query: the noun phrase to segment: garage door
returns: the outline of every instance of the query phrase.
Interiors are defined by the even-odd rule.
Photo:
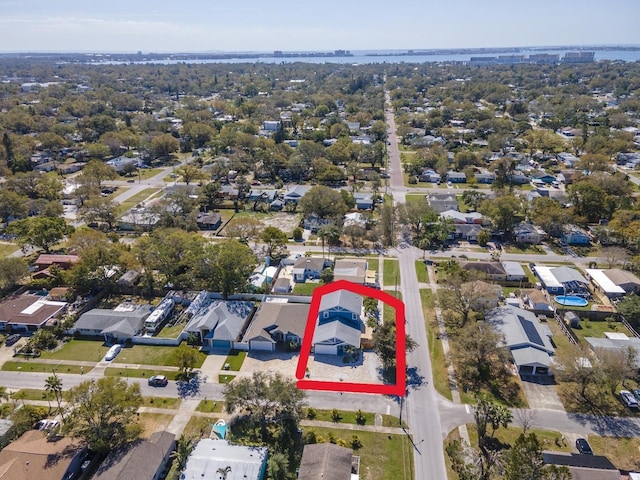
[[[339,348],[335,345],[324,345],[318,344],[314,346],[314,351],[316,355],[322,355],[320,354],[329,355],[337,355],[337,348]]]
[[[250,350],[267,351],[273,351],[275,348],[275,344],[274,344],[270,342],[256,341],[251,341],[250,340],[249,345]]]

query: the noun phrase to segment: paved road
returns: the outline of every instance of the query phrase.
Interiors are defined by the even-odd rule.
[[[310,406],[319,409],[332,409],[338,406],[342,409],[352,411],[360,409],[369,412],[399,416],[399,406],[396,399],[378,395],[342,394],[331,392],[325,392],[307,391],[307,399]],[[21,389],[26,388],[43,390],[45,381],[52,373],[14,372],[0,371],[0,385],[13,389]],[[148,386],[146,380],[129,378],[128,383],[140,383],[142,396],[179,397],[177,382],[171,382],[165,387],[160,388]],[[200,389],[195,398],[204,399],[223,400],[225,385],[206,381],[200,385]],[[101,368],[99,373],[88,372],[84,375],[70,374],[57,374],[62,380],[65,391],[74,387],[86,380],[100,378],[102,374]]]
[[[405,313],[407,321],[407,333],[419,344],[415,350],[407,355],[407,366],[410,379],[416,378],[418,383],[409,385],[404,404],[403,417],[407,423],[414,442],[415,480],[446,479],[443,445],[444,436],[438,407],[438,395],[433,386],[432,373],[424,319],[415,266],[415,252],[409,249],[400,250],[398,255],[401,281],[400,289],[405,307]],[[407,189],[404,185],[403,174],[393,113],[386,110],[389,162],[390,188],[395,203],[404,202]],[[388,92],[385,92],[387,105],[390,105]]]

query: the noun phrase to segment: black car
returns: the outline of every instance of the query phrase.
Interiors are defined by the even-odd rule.
[[[5,342],[7,346],[11,346],[18,342],[20,340],[21,336],[22,335],[16,334],[12,334],[7,337]]]
[[[583,438],[578,438],[576,441],[576,447],[580,454],[589,455],[593,455],[593,452],[587,440]]]
[[[168,380],[166,376],[162,375],[157,375],[150,377],[148,381],[148,385],[153,386],[159,386],[163,387],[168,385]]]

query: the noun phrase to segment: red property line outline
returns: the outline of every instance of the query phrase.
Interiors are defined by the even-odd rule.
[[[300,355],[296,369],[297,387],[301,389],[374,394],[405,396],[406,390],[406,356],[405,307],[402,301],[383,291],[344,280],[340,280],[319,287],[314,290],[301,347]],[[347,290],[362,296],[375,298],[382,301],[396,310],[396,384],[373,384],[312,380],[304,378],[310,355],[322,296],[340,290]]]

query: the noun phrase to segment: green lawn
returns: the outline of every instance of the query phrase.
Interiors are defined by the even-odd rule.
[[[371,270],[373,270],[377,272],[379,271],[379,260],[376,256],[376,258],[367,258],[368,269]]]
[[[161,346],[133,345],[135,346],[123,348],[118,356],[114,359],[112,363],[116,364],[120,363],[148,365],[169,366],[178,366],[175,361],[174,357],[175,347]],[[207,357],[206,353],[198,351],[198,361],[194,368],[199,368]]]
[[[362,448],[355,451],[354,455],[360,456],[360,479],[365,480],[413,480],[413,448],[410,438],[403,434],[391,434],[360,431],[345,430],[337,428],[305,427],[304,432],[314,431],[319,441],[328,441],[332,436],[337,443],[341,440],[349,445],[353,436],[356,435],[362,444]]]
[[[544,254],[545,252],[541,246],[535,245],[505,245],[504,248],[507,253],[520,254]]]
[[[8,361],[3,364],[2,369],[4,371],[36,372],[49,372],[53,374],[54,368],[57,373],[80,374],[89,372],[93,367],[83,367],[75,365],[60,364],[38,363],[37,360],[26,360],[24,361]]]
[[[200,412],[209,413],[223,413],[225,405],[223,401],[205,400],[201,401],[196,408],[196,411]]]
[[[399,261],[392,259],[384,259],[383,284],[386,287],[393,286],[397,285],[399,288],[401,281],[399,267]]]
[[[49,399],[52,403],[52,408],[54,405],[57,409],[57,405],[55,401],[55,396],[53,392],[49,393],[44,389],[28,389],[24,388],[26,389],[21,389],[11,394],[12,399],[16,401],[20,401],[24,400],[29,401],[38,401],[47,400],[47,396]],[[67,392],[62,392],[63,399],[67,397]]]
[[[407,205],[412,204],[426,204],[426,198],[424,194],[407,194],[405,198],[406,200]]]
[[[237,375],[229,374],[220,374],[218,377],[218,383],[222,384],[226,384],[231,382],[236,376]]]
[[[119,175],[115,180],[129,180],[134,179],[137,184],[139,179],[144,180],[148,179],[160,173],[164,169],[158,168],[142,168],[130,175]]]
[[[211,428],[214,423],[219,419],[215,417],[210,417],[192,416],[185,427],[183,431],[183,435],[187,438],[194,438],[199,440],[201,438],[208,438],[211,432]]]
[[[145,407],[161,408],[166,409],[179,409],[181,404],[181,399],[177,398],[167,397],[143,397],[143,401],[142,406]]]
[[[595,435],[589,435],[588,440],[594,451],[594,455],[601,455],[606,456],[614,461],[617,468],[632,471],[636,471],[640,470],[640,457],[637,452],[640,451],[640,437],[635,437],[629,438],[603,437]]]
[[[426,264],[423,260],[416,260],[415,263],[415,267],[418,279],[418,282],[423,283],[428,283],[429,281],[429,276]]]
[[[186,323],[182,323],[172,326],[165,326],[156,336],[160,338],[177,338],[182,332],[186,326]]]
[[[395,309],[386,303],[383,303],[383,322],[391,321],[395,321]],[[401,300],[402,296],[400,292],[395,293],[393,292],[387,291],[387,293]]]
[[[605,332],[620,332],[632,337],[632,335],[629,331],[623,324],[619,322],[593,321],[582,319],[580,322],[580,328],[572,328],[573,332],[582,340],[586,337],[590,337],[605,338]]]
[[[224,364],[229,364],[229,371],[240,371],[245,358],[246,358],[247,352],[243,351],[233,350],[226,358]]]
[[[332,414],[333,410],[328,410],[314,409],[315,413],[315,417],[313,419],[308,416],[308,409],[305,409],[303,415],[303,419],[330,422],[334,421]],[[335,423],[353,424],[357,425],[356,416],[356,412],[342,410],[338,410],[340,417],[340,421]],[[383,426],[388,427],[400,427],[399,420],[397,417],[390,415],[382,415]],[[375,418],[376,414],[368,412],[363,412],[365,419],[364,425],[375,425]],[[403,421],[403,425],[407,425]]]
[[[52,352],[42,352],[41,358],[46,359],[53,359],[79,361],[85,361],[98,362],[102,360],[108,349],[101,341],[73,339],[66,343],[59,349]]]
[[[294,283],[293,294],[299,295],[312,296],[314,289],[324,284],[320,282],[306,282],[304,283]]]
[[[161,189],[158,188],[146,188],[124,201],[119,205],[118,210],[119,214],[123,214],[130,209],[142,202],[156,193]]]
[[[19,250],[20,248],[19,246],[11,243],[6,243],[2,242],[4,243],[0,243],[0,258],[2,258],[6,257]]]
[[[420,289],[420,294],[427,334],[431,362],[432,366],[434,386],[439,393],[452,401],[452,396],[449,381],[447,366],[443,348],[435,321],[435,307],[433,293],[430,289]]]
[[[129,378],[149,378],[155,375],[165,375],[170,380],[177,381],[180,373],[181,372],[172,370],[147,369],[137,368],[128,368],[122,367],[107,367],[105,370],[105,376],[115,376]]]
[[[528,431],[535,433],[538,439],[543,445],[543,450],[547,450],[565,452],[571,452],[575,446],[568,442],[564,446],[560,440],[562,437],[562,432],[547,430],[531,429]],[[500,428],[494,436],[504,444],[513,445],[522,432],[521,426],[514,427]],[[478,447],[478,438],[475,424],[467,424],[467,428],[471,445]],[[517,422],[516,417],[513,422]],[[558,443],[555,442],[557,438]]]

